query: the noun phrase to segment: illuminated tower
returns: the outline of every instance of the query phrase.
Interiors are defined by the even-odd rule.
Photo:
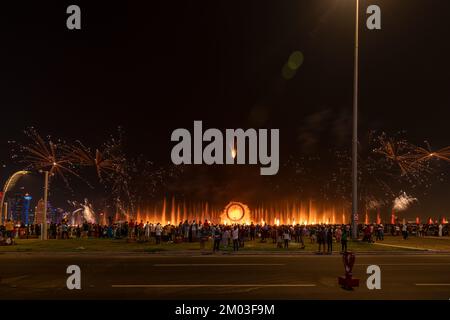
[[[26,226],[27,224],[28,226],[29,222],[32,222],[34,217],[30,216],[30,206],[32,198],[29,194],[25,194],[25,195],[23,198],[22,220]]]

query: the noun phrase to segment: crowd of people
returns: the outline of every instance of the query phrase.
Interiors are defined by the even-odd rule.
[[[194,220],[181,222],[177,225],[134,221],[122,221],[106,225],[96,224],[84,222],[80,225],[70,225],[64,220],[60,223],[49,223],[47,237],[53,239],[94,238],[125,239],[129,241],[150,242],[157,244],[166,243],[199,242],[201,248],[205,248],[205,244],[211,240],[213,252],[225,248],[232,248],[236,251],[243,247],[247,241],[259,241],[263,243],[271,242],[277,248],[289,248],[291,243],[297,244],[300,249],[306,248],[305,242],[317,245],[319,253],[333,253],[333,244],[338,245],[341,252],[346,252],[348,240],[351,236],[351,225],[300,225],[238,224],[233,225],[219,224],[214,224],[207,221],[201,222]],[[393,236],[401,236],[406,240],[412,233],[417,236],[422,237],[427,234],[432,226],[423,224],[417,225],[402,224],[384,226],[383,224],[372,224],[368,225],[360,225],[358,231],[364,241],[371,243],[377,241],[383,241],[385,233],[389,232]],[[7,238],[40,238],[42,229],[40,225],[18,226],[9,220],[0,229],[0,237]],[[436,229],[439,237],[448,234],[448,224],[445,228],[441,223]]]

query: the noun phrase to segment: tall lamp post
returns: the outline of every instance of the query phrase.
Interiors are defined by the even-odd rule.
[[[43,217],[42,230],[41,234],[42,236],[42,240],[47,240],[47,210],[48,204],[47,206],[48,200],[48,193],[49,171],[44,171],[45,178],[44,187],[44,200]]]
[[[355,33],[354,62],[354,81],[353,104],[353,118],[352,141],[352,220],[352,238],[357,240],[358,236],[358,222],[357,218],[358,212],[358,164],[357,166],[358,158],[358,89],[359,67],[359,0],[356,0],[356,10]]]

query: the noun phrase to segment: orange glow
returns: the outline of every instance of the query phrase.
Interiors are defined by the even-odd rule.
[[[235,221],[242,219],[243,215],[244,217],[244,212],[243,208],[237,205],[231,205],[228,209],[227,213],[229,218],[232,220],[237,220]]]
[[[350,208],[343,205],[332,205],[311,201],[300,201],[272,203],[250,207],[243,203],[239,202],[229,202],[225,208],[211,206],[209,202],[195,203],[189,203],[172,198],[167,199],[165,198],[151,206],[138,208],[135,212],[117,212],[115,216],[115,221],[122,221],[131,219],[145,222],[167,224],[170,220],[171,224],[177,225],[186,220],[200,222],[207,220],[213,223],[226,223],[229,225],[235,223],[241,223],[245,222],[249,224],[252,222],[264,224],[275,224],[282,225],[290,223],[296,224],[297,223],[307,225],[320,223],[335,224],[346,224],[350,213]]]

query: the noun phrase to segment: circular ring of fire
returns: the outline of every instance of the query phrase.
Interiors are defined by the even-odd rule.
[[[244,218],[245,214],[245,209],[241,204],[236,202],[233,202],[229,204],[226,209],[226,214],[229,220],[236,222],[240,221]]]

